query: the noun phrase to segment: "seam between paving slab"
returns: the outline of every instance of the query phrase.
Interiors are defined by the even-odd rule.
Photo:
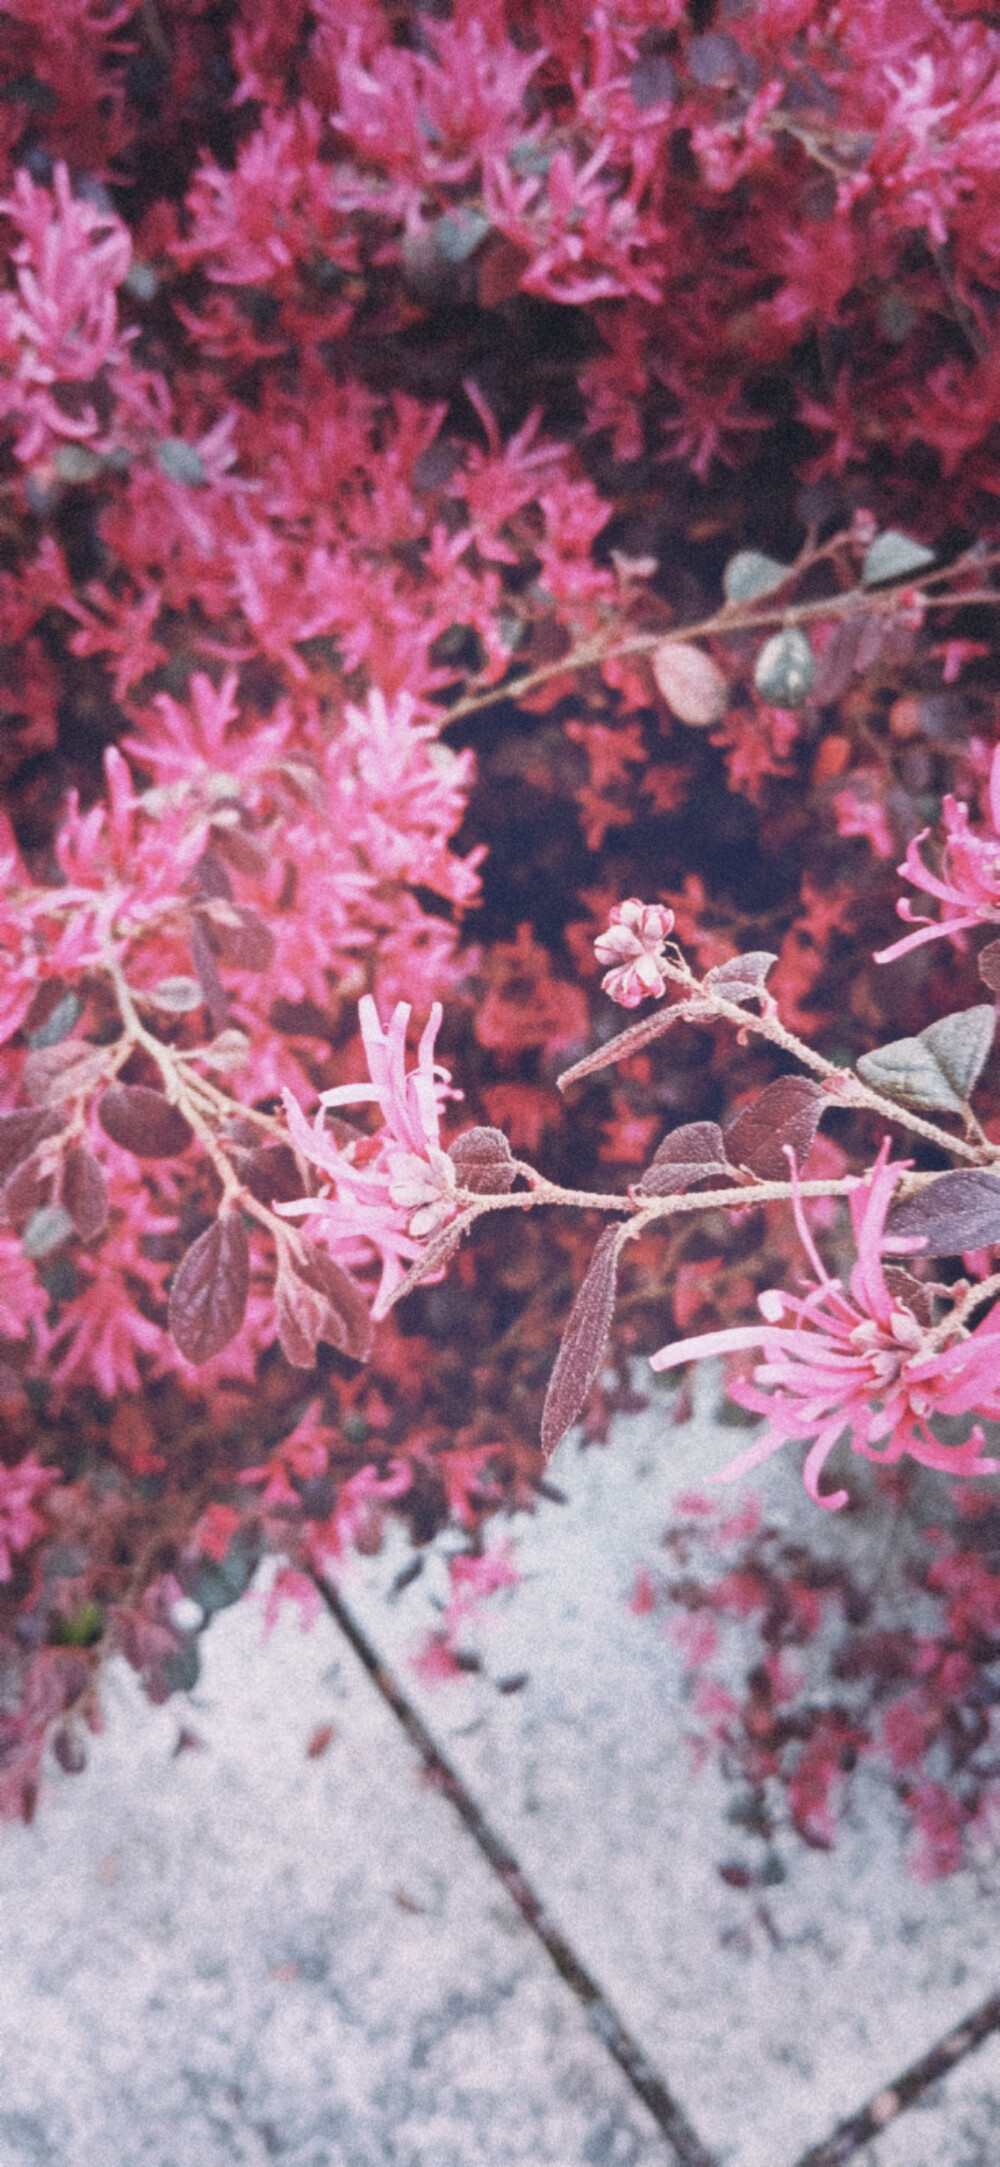
[[[715,2161],[591,1974],[555,1925],[512,1854],[494,1830],[339,1594],[318,1576],[314,1582],[324,1604],[418,1752],[435,1786],[452,1804],[528,1926],[541,1943],[561,1977],[588,2012],[589,2021],[672,2146],[680,2167],[716,2167]],[[856,2113],[839,2123],[829,2137],[802,2154],[793,2167],[842,2167],[996,2031],[1000,2031],[1000,1993],[995,1993]]]
[[[872,2141],[938,2081],[1000,2028],[1000,1994],[993,1995],[925,2055],[910,2065],[894,2083],[884,2088],[862,2109],[839,2124],[831,2136],[802,2155],[794,2167],[840,2167],[864,2144]]]
[[[319,1576],[314,1581],[323,1602],[419,1754],[434,1785],[453,1806],[532,1933],[541,1943],[559,1974],[587,2011],[589,2022],[673,2148],[678,2167],[717,2167],[713,2155],[704,2147],[681,2109],[604,1993],[550,1917],[513,1856],[491,1826],[392,1675],[337,1592]]]

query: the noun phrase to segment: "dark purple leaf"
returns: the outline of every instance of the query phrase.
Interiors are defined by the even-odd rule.
[[[209,1011],[213,1032],[217,1034],[224,1030],[228,1021],[228,1001],[205,929],[196,913],[190,919],[190,944],[192,963]]]
[[[15,1227],[20,1227],[44,1203],[51,1193],[51,1178],[41,1172],[39,1161],[30,1156],[17,1166],[4,1184],[2,1193],[4,1213]]]
[[[790,1146],[800,1167],[811,1149],[824,1101],[823,1089],[807,1078],[787,1075],[770,1084],[753,1103],[739,1112],[724,1134],[724,1148],[732,1165],[744,1166],[764,1181],[783,1181],[789,1178],[789,1163],[784,1150]]]
[[[394,1291],[387,1306],[392,1307],[419,1285],[434,1277],[439,1277],[443,1268],[460,1245],[462,1238],[474,1221],[477,1209],[471,1206],[453,1221],[436,1234],[428,1241],[421,1254],[408,1268],[404,1279]]]
[[[672,101],[676,93],[676,79],[669,60],[664,54],[656,53],[640,57],[632,68],[629,81],[633,101],[640,110],[646,110],[661,102]]]
[[[104,1172],[89,1143],[84,1138],[69,1146],[63,1162],[60,1192],[60,1200],[80,1239],[88,1243],[98,1236],[107,1222],[109,1204],[108,1184]]]
[[[684,1020],[686,1010],[680,1004],[667,1008],[661,1008],[573,1064],[556,1079],[558,1089],[564,1092],[573,1083],[629,1057],[663,1034],[673,1025]]]
[[[20,1109],[0,1114],[0,1182],[32,1153],[41,1140],[59,1131],[63,1119],[51,1109],[34,1107]]]
[[[989,989],[995,993],[1000,993],[1000,940],[994,940],[982,949],[978,957],[978,968],[980,977]]]
[[[205,898],[232,900],[232,885],[226,868],[211,845],[194,866],[193,871],[199,894]]]
[[[724,1176],[733,1172],[727,1161],[721,1129],[712,1121],[700,1121],[682,1125],[663,1139],[650,1165],[633,1185],[636,1195],[663,1196],[684,1192],[699,1180]]]
[[[486,1194],[508,1193],[517,1174],[508,1140],[503,1131],[495,1127],[481,1126],[465,1131],[449,1148],[449,1154],[455,1166],[459,1185],[474,1192]]]
[[[191,1141],[192,1132],[183,1114],[163,1094],[148,1087],[114,1083],[102,1094],[97,1107],[98,1117],[104,1130],[114,1143],[142,1158],[172,1158],[183,1152]]]
[[[302,1260],[296,1267],[297,1274],[312,1291],[322,1297],[327,1306],[328,1323],[317,1336],[356,1361],[365,1361],[371,1352],[372,1324],[369,1306],[361,1289],[350,1273],[316,1244],[301,1239]]]
[[[190,1363],[201,1364],[218,1354],[239,1332],[244,1318],[249,1286],[249,1244],[245,1227],[239,1215],[230,1214],[215,1221],[187,1250],[174,1277],[169,1298],[169,1328],[181,1353]]]
[[[214,847],[238,872],[252,878],[260,879],[267,872],[269,860],[266,853],[259,842],[238,827],[218,828],[213,829]]]
[[[82,1773],[87,1765],[87,1748],[80,1728],[68,1724],[60,1724],[53,1735],[52,1746],[54,1757],[64,1772],[71,1775]]]
[[[751,951],[713,967],[706,973],[704,985],[737,1005],[764,996],[766,976],[779,958],[774,953],[765,951]]]
[[[600,1237],[571,1310],[549,1383],[542,1415],[541,1439],[546,1455],[550,1455],[583,1408],[602,1367],[614,1310],[618,1257],[623,1231],[617,1227],[606,1230]]]
[[[880,622],[859,609],[842,617],[836,624],[821,654],[817,656],[812,696],[817,705],[835,704],[847,689],[852,677],[859,668],[859,656],[868,624]]]
[[[971,1168],[945,1173],[921,1191],[895,1205],[888,1216],[886,1234],[894,1239],[922,1237],[928,1255],[948,1256],[1000,1243],[1000,1177]]]
[[[934,1324],[933,1295],[934,1289],[916,1278],[902,1266],[884,1262],[883,1275],[891,1298],[906,1307],[921,1325],[929,1328]]]
[[[258,1201],[269,1207],[275,1202],[290,1202],[302,1197],[303,1184],[292,1148],[275,1141],[249,1151],[240,1149],[233,1153],[236,1170],[250,1192]]]
[[[221,961],[230,967],[255,973],[267,971],[273,961],[275,952],[274,936],[261,918],[246,906],[220,899],[207,903],[202,912],[210,945]]]
[[[322,1296],[290,1273],[280,1278],[274,1293],[279,1343],[287,1361],[294,1367],[309,1370],[315,1366],[317,1344],[320,1339],[331,1335],[323,1330],[328,1321],[328,1306]]]

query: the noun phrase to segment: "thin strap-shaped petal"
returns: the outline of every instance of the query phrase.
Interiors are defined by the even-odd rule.
[[[836,1427],[832,1422],[825,1430],[821,1431],[808,1452],[803,1469],[803,1481],[808,1495],[818,1506],[830,1511],[842,1509],[849,1501],[849,1493],[843,1489],[830,1493],[824,1494],[819,1491],[819,1479],[826,1461],[843,1433],[843,1426]]]
[[[873,955],[873,960],[879,963],[885,963],[896,959],[935,939],[977,927],[982,922],[976,914],[959,915],[947,921],[925,921],[921,929]]]
[[[654,1371],[664,1371],[690,1361],[731,1352],[739,1352],[781,1343],[794,1344],[794,1333],[762,1323],[757,1325],[734,1327],[695,1336],[669,1344],[648,1358]]]
[[[761,1437],[726,1465],[724,1469],[715,1471],[701,1478],[707,1483],[720,1484],[737,1480],[754,1469],[782,1448],[790,1440],[768,1428]]]

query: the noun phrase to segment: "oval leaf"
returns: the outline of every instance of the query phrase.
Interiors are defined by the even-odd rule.
[[[83,1138],[68,1148],[63,1162],[60,1193],[60,1200],[80,1239],[88,1243],[99,1235],[107,1221],[109,1205],[108,1184],[103,1170],[88,1142]]]
[[[156,447],[156,458],[163,473],[170,479],[189,487],[204,487],[209,477],[204,462],[196,448],[182,439],[167,436]]]
[[[516,1176],[516,1168],[509,1142],[503,1131],[495,1127],[479,1126],[464,1132],[449,1148],[449,1154],[455,1166],[459,1185],[476,1193],[497,1194],[509,1192]]]
[[[653,650],[651,657],[653,672],[658,688],[674,714],[682,721],[693,727],[710,727],[721,719],[728,705],[729,689],[726,678],[711,657],[698,647],[684,642],[664,641]]]
[[[676,94],[676,78],[668,58],[659,52],[640,57],[632,68],[629,79],[629,87],[633,101],[638,108],[644,111],[661,102],[672,101]]]
[[[55,1104],[90,1090],[104,1073],[107,1063],[107,1050],[95,1047],[84,1041],[63,1041],[56,1045],[30,1052],[24,1061],[23,1082],[27,1096],[36,1104]]]
[[[778,958],[774,953],[765,951],[749,951],[712,968],[706,973],[704,984],[739,1006],[751,998],[764,998],[766,977]]]
[[[189,924],[191,959],[210,1016],[213,1033],[223,1033],[228,1023],[228,1000],[219,975],[213,952],[208,939],[207,932],[196,913],[191,916]]]
[[[724,1149],[732,1165],[744,1166],[765,1181],[786,1181],[789,1177],[789,1164],[784,1147],[791,1147],[800,1168],[812,1145],[825,1099],[821,1087],[805,1077],[785,1076],[770,1084],[753,1103],[740,1111],[724,1134]]]
[[[1000,994],[1000,940],[994,940],[982,949],[978,957],[978,968],[980,977],[990,990]]]
[[[373,1332],[370,1309],[361,1289],[351,1274],[316,1244],[301,1239],[301,1261],[296,1266],[297,1275],[326,1302],[327,1316],[317,1336],[354,1360],[361,1362],[367,1360],[371,1350]]]
[[[865,667],[862,657],[863,642],[872,619],[861,610],[855,609],[839,619],[833,628],[816,662],[813,696],[818,705],[837,703],[847,689],[854,674]]]
[[[276,1289],[275,1302],[279,1343],[287,1361],[294,1367],[309,1370],[315,1366],[317,1342],[324,1336],[323,1326],[326,1321],[327,1307],[323,1297],[289,1272],[279,1279]]]
[[[163,1012],[171,1014],[183,1014],[192,1012],[201,1006],[205,997],[201,987],[196,979],[182,974],[161,979],[145,996],[150,1003]]]
[[[857,1069],[863,1080],[875,1088],[912,1105],[961,1113],[964,1109],[963,1100],[950,1083],[930,1048],[921,1038],[911,1037],[886,1045],[858,1058]]]
[[[69,991],[59,1001],[39,1027],[28,1032],[28,1044],[34,1050],[40,1050],[58,1044],[67,1038],[83,1011],[83,1003],[75,993]]]
[[[928,1048],[941,1071],[962,1101],[966,1102],[984,1068],[993,1044],[996,1016],[993,1005],[983,1004],[939,1019],[919,1034],[921,1044]]]
[[[791,567],[755,550],[741,550],[734,555],[725,566],[722,583],[726,601],[733,603],[748,601],[778,588],[789,575]]]
[[[439,254],[447,263],[460,264],[473,254],[490,231],[490,221],[471,205],[459,205],[438,219],[434,228],[434,241]]]
[[[925,1253],[935,1256],[949,1256],[1000,1243],[1000,1177],[969,1168],[944,1174],[918,1193],[894,1206],[887,1219],[886,1234],[893,1239],[922,1238]]]
[[[662,1140],[650,1165],[633,1185],[634,1193],[649,1196],[662,1196],[681,1193],[700,1179],[722,1177],[733,1172],[727,1161],[721,1128],[713,1121],[697,1121],[680,1126]]]
[[[815,683],[816,667],[811,645],[805,633],[799,627],[791,627],[772,636],[758,654],[753,680],[762,697],[771,704],[784,709],[794,709],[804,704]]]
[[[191,1141],[192,1131],[182,1113],[161,1093],[147,1087],[114,1083],[102,1094],[97,1107],[98,1118],[107,1135],[119,1146],[142,1158],[172,1158],[183,1152]]]
[[[621,1228],[607,1229],[599,1238],[586,1274],[572,1306],[546,1394],[541,1425],[541,1441],[546,1454],[550,1456],[583,1407],[602,1367],[612,1319],[616,1289],[618,1256],[622,1238]]]
[[[273,962],[275,951],[274,936],[261,918],[248,907],[218,898],[205,905],[202,914],[207,921],[211,946],[222,962],[233,968],[254,972],[265,972]]]
[[[169,1298],[169,1329],[181,1353],[190,1363],[201,1364],[213,1358],[237,1335],[243,1323],[249,1287],[249,1244],[245,1227],[239,1215],[231,1214],[214,1222],[187,1250],[174,1277]]]
[[[250,1041],[244,1032],[235,1027],[228,1027],[220,1032],[207,1047],[199,1050],[199,1058],[220,1073],[227,1073],[245,1066],[250,1054]]]
[[[67,1211],[59,1205],[46,1205],[33,1212],[21,1237],[23,1249],[29,1258],[38,1260],[46,1256],[61,1245],[74,1232],[73,1223]]]
[[[276,1202],[290,1202],[302,1197],[303,1185],[293,1150],[285,1144],[274,1142],[248,1150],[239,1149],[233,1154],[239,1176],[254,1197],[269,1208]]]
[[[58,1131],[62,1125],[62,1118],[52,1110],[37,1107],[20,1109],[0,1114],[0,1182],[20,1164],[30,1156],[39,1142]]]
[[[889,580],[900,578],[924,569],[934,562],[934,552],[897,530],[890,529],[877,536],[867,551],[863,563],[862,582],[867,588]]]

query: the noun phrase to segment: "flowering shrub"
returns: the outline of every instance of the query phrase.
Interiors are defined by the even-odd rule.
[[[836,1446],[968,1477],[991,1467],[1000,1103],[990,1062],[999,962],[974,936],[998,918],[995,622],[1000,398],[994,327],[1000,256],[991,185],[1000,134],[998,30],[968,6],[779,0],[752,8],[524,0],[189,5],[9,0],[0,68],[0,1400],[1,1809],[31,1812],[47,1738],[64,1769],[82,1767],[106,1654],[121,1649],[156,1697],[194,1681],[200,1628],[277,1552],[274,1602],[294,1600],[398,1512],[419,1544],[449,1521],[465,1534],[439,1666],[468,1591],[489,1592],[488,1518],[536,1501],[547,1451],[578,1417],[599,1437],[674,1316],[661,1367],[716,1351],[764,1357],[731,1391],[770,1425],[752,1455],[802,1440],[811,1491]],[[609,1004],[659,1003],[611,1044]],[[917,918],[893,868],[939,912]]]

